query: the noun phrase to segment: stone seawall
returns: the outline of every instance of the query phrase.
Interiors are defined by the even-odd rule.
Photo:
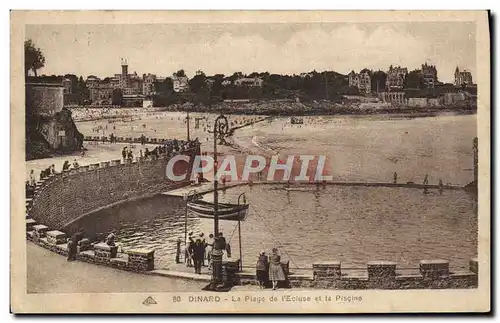
[[[60,230],[79,218],[103,208],[130,200],[151,196],[172,189],[181,187],[189,184],[189,180],[178,182],[172,182],[166,178],[166,165],[172,156],[155,159],[149,159],[137,158],[133,161],[112,160],[80,167],[49,176],[37,183],[34,196],[27,200],[27,214],[36,221],[55,229]],[[191,173],[192,163],[177,162],[173,171]],[[200,153],[199,147],[183,153],[193,157]]]
[[[342,269],[341,262],[335,261],[316,263],[312,264],[312,270],[305,273],[295,273],[288,263],[283,263],[287,281],[280,283],[281,287],[288,288],[334,289],[341,290],[378,289],[466,289],[478,287],[478,275],[479,269],[478,258],[470,259],[468,271],[454,271],[450,269],[448,260],[422,260],[417,268],[412,269],[412,273],[407,273],[408,267],[401,270],[396,263],[385,261],[372,261],[367,263],[363,273],[350,273],[348,268]],[[155,271],[154,258],[154,249],[129,249],[124,252],[118,252],[117,246],[109,246],[104,243],[92,243],[87,239],[83,239],[78,243],[76,259],[82,261],[124,270],[189,280],[211,280],[205,275],[182,273],[161,269]],[[66,233],[52,229],[27,217],[26,222],[26,231],[27,239],[44,248],[64,256],[68,256],[67,237]],[[228,280],[234,285],[257,284],[255,273],[244,272],[238,273],[234,263],[229,269],[229,262],[223,272],[234,272]]]
[[[78,243],[76,260],[112,267],[119,269],[137,272],[144,272],[154,270],[154,249],[130,249],[123,253],[117,253],[118,246],[109,246],[104,243],[97,243],[91,244],[88,239],[83,239]],[[27,221],[27,239],[44,248],[64,256],[68,256],[67,236],[65,233],[57,230],[50,230],[47,226],[39,224],[29,218]]]

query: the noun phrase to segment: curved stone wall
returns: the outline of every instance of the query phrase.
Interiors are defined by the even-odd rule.
[[[115,204],[150,196],[172,189],[184,186],[189,184],[189,175],[187,181],[173,182],[166,178],[166,165],[172,156],[161,157],[157,159],[148,159],[136,158],[134,162],[127,160],[123,162],[119,159],[89,165],[52,175],[37,184],[33,198],[27,204],[29,216],[38,222],[58,230],[62,229],[74,221],[86,215]],[[182,153],[191,156],[191,163],[176,162],[174,172],[178,174],[183,172],[191,173],[193,157],[201,152],[199,146]]]

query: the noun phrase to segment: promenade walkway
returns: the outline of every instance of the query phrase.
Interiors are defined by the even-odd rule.
[[[30,242],[27,242],[27,287],[28,293],[110,293],[133,292],[165,292],[182,291],[191,292],[199,291],[207,284],[199,281],[189,281],[165,277],[132,273],[112,268],[77,261],[68,262],[66,258],[42,248]]]
[[[185,277],[176,276],[174,272],[165,273],[169,270],[155,270],[155,273],[147,274],[139,274],[78,261],[68,262],[66,258],[42,248],[30,242],[27,242],[27,293],[119,293],[142,292],[198,292],[207,285],[207,280],[195,280],[191,278],[196,274],[188,274],[186,269]],[[241,286],[234,286],[231,291],[259,291],[258,287],[254,285],[245,285]],[[201,275],[205,278],[210,276],[207,269],[205,275]]]

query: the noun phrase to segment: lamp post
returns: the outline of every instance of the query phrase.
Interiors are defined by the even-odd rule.
[[[188,204],[190,200],[189,196],[193,195],[193,197],[195,196],[197,191],[195,190],[190,190],[184,197],[186,202],[185,209],[185,216],[184,227],[185,231],[184,238],[184,247],[185,245],[184,252],[184,256],[186,264],[187,264],[187,229],[188,209]]]
[[[219,232],[218,227],[218,189],[217,168],[218,164],[217,155],[217,139],[219,139],[221,143],[225,141],[225,136],[229,130],[228,121],[226,117],[222,114],[216,118],[214,124],[214,131],[213,129],[214,137],[214,236],[217,237]]]
[[[243,198],[243,203],[246,204],[246,198],[245,193],[241,193],[238,197],[238,223],[239,243],[239,252],[240,260],[239,271],[241,272],[243,267],[242,260],[242,248],[241,233],[241,229],[240,210],[240,198],[244,197]]]
[[[225,141],[225,137],[229,130],[228,119],[222,114],[215,119],[213,131],[214,147],[214,192],[214,246],[212,258],[212,289],[216,289],[217,284],[220,280],[219,277],[222,270],[222,257],[219,253],[221,252],[215,249],[216,241],[217,241],[219,232],[218,204],[218,189],[217,168],[218,164],[217,159],[217,140],[221,140],[221,143]]]

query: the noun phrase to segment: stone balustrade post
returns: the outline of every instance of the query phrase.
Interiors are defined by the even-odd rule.
[[[105,263],[109,263],[111,258],[115,258],[117,254],[117,246],[110,246],[105,243],[99,243],[94,245],[95,259],[96,262]]]
[[[38,224],[37,223],[34,219],[26,219],[26,231],[30,231],[33,230],[34,225]]]
[[[129,269],[137,271],[149,271],[154,269],[154,249],[133,249],[125,251],[128,255],[128,265]]]
[[[420,272],[424,279],[434,279],[449,276],[449,261],[445,260],[437,259],[439,260],[424,260],[420,261]]]
[[[54,245],[60,244],[64,244],[65,243],[67,238],[65,233],[57,230],[54,230],[46,232],[47,240],[48,243]]]
[[[48,229],[48,227],[44,225],[40,224],[38,224],[33,226],[34,234],[33,232],[33,237],[36,241],[41,238],[44,238]]]
[[[91,248],[91,244],[89,239],[85,238],[81,239],[83,240],[78,241],[77,246],[77,251],[78,253],[92,249]]]
[[[393,287],[396,283],[396,263],[389,261],[372,261],[367,263],[368,279],[368,284],[369,288],[389,288]]]

